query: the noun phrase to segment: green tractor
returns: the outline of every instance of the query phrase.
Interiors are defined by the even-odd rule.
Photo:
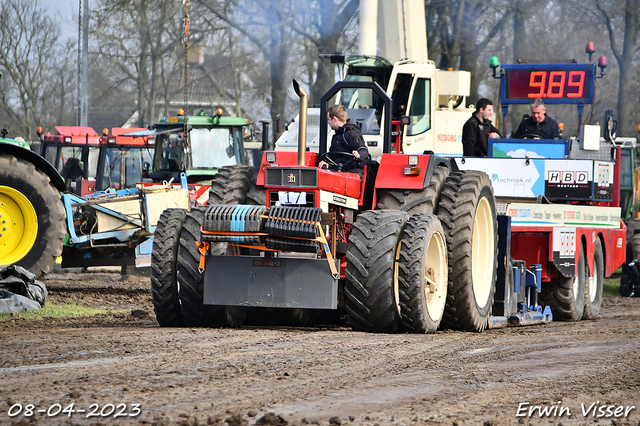
[[[241,176],[243,184],[252,178],[254,173],[246,150],[262,148],[260,142],[245,141],[245,131],[249,123],[244,118],[224,116],[220,107],[213,115],[207,115],[202,111],[198,115],[186,117],[187,125],[182,110],[178,110],[178,115],[165,117],[157,124],[150,126],[148,130],[129,133],[123,135],[155,138],[155,149],[153,157],[153,164],[144,164],[144,174],[154,182],[180,182],[181,173],[185,173],[188,184],[196,186],[198,199],[201,203],[212,201],[221,202],[226,185]],[[188,137],[186,141],[184,136],[185,126],[188,130]]]
[[[627,227],[626,259],[622,269],[620,285],[620,295],[625,296],[640,296],[640,188],[640,147],[636,138],[618,138],[615,143],[621,146],[620,193],[621,217]]]
[[[210,181],[220,168],[247,164],[246,147],[244,141],[244,130],[247,125],[247,120],[243,118],[224,116],[222,109],[218,109],[215,115],[205,115],[204,112],[187,118],[187,125],[189,136],[187,142],[184,137],[185,123],[185,117],[180,110],[177,116],[169,116],[164,118],[158,123],[143,131],[128,133],[124,136],[147,136],[156,138],[153,165],[147,165],[148,176],[154,181],[168,181],[172,179],[177,180],[181,172],[185,172],[189,183],[204,183]]]
[[[6,137],[8,132],[3,128],[0,143],[0,265],[17,264],[29,270],[39,277],[49,271],[55,260],[62,252],[64,238],[66,234],[65,211],[59,193],[66,190],[65,182],[55,168],[42,157],[31,150],[27,142]]]

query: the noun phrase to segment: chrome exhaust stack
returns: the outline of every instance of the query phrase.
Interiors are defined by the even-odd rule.
[[[301,87],[299,83],[294,78],[293,82],[294,90],[300,98],[299,123],[298,138],[298,165],[303,166],[305,165],[306,141],[307,113],[308,98],[306,92]]]

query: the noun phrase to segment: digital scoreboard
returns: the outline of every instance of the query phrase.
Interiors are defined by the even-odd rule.
[[[504,73],[502,80],[502,102],[509,104],[527,104],[536,98],[541,98],[547,104],[590,104],[593,98],[595,83],[595,64],[589,64],[567,63],[568,64],[517,64],[503,65],[502,69]]]

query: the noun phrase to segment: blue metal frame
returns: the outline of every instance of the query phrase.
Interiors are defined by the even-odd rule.
[[[127,241],[131,239],[136,232],[138,232],[143,225],[139,220],[135,220],[100,205],[95,205],[92,207],[106,214],[116,217],[121,220],[132,224],[138,228],[132,229],[116,231],[97,233],[85,236],[78,236],[75,231],[73,215],[74,209],[73,205],[86,202],[87,200],[70,193],[66,193],[62,195],[63,202],[67,215],[67,230],[69,234],[69,243],[74,244],[82,244],[97,240],[102,240],[111,238],[115,238],[121,241]],[[148,210],[146,213],[148,218]]]

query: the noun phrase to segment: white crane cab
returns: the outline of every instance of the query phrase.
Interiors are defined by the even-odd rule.
[[[470,73],[465,71],[447,71],[437,69],[432,61],[415,61],[407,60],[396,62],[390,77],[387,93],[393,100],[394,120],[398,114],[409,117],[408,124],[403,126],[401,151],[405,153],[422,153],[428,150],[440,155],[462,155],[462,127],[473,111],[464,105],[465,97],[469,96],[470,86]]]

